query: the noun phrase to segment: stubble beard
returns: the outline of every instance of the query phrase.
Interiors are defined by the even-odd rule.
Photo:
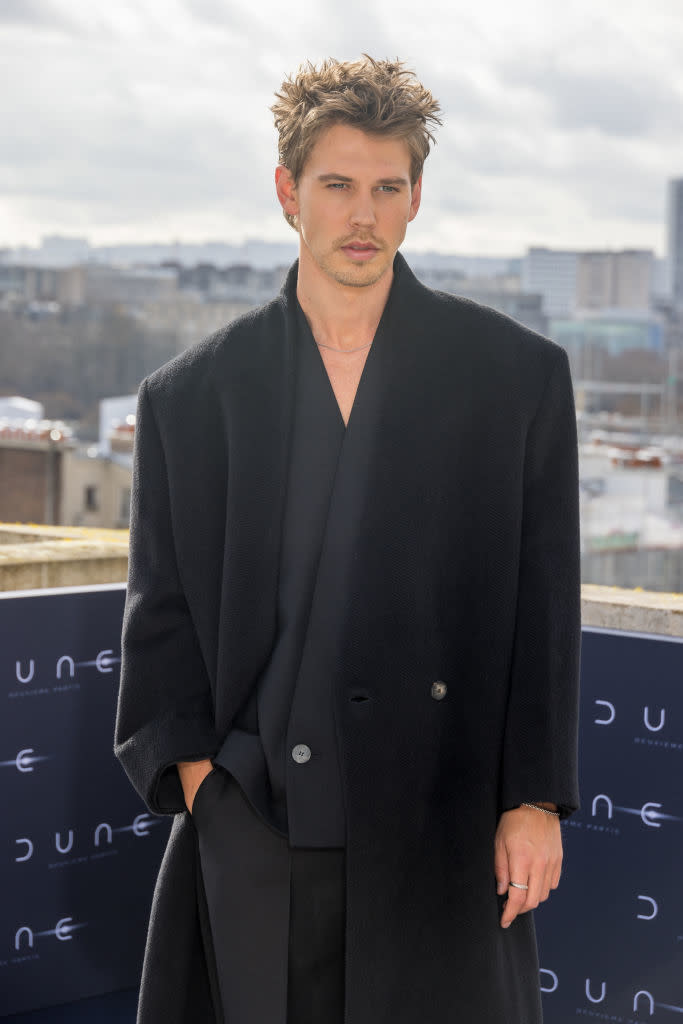
[[[342,245],[347,243],[335,243],[329,256],[322,257],[319,263],[320,269],[338,283],[346,287],[361,288],[369,287],[377,283],[387,272],[390,268],[392,261],[384,261],[382,257],[385,251],[384,247],[378,247],[377,258],[381,259],[378,265],[374,262],[367,264],[356,264],[346,267],[341,267],[336,264],[335,258],[338,253],[343,260]]]

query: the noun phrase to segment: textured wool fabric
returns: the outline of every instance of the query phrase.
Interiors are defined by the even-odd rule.
[[[424,288],[397,254],[383,335],[371,349],[362,375],[377,382],[363,411],[366,437],[356,464],[352,559],[335,585],[338,629],[333,692],[346,812],[345,1024],[435,1024],[456,1018],[484,1024],[540,1024],[541,1010],[533,914],[520,915],[507,930],[499,926],[502,903],[495,890],[493,838],[501,812],[523,801],[554,800],[565,816],[578,807],[577,755],[580,604],[577,438],[568,358],[562,347],[475,303]],[[275,633],[277,577],[295,373],[291,307],[298,271],[295,263],[280,296],[177,357],[142,381],[139,396],[131,509],[131,542],[115,750],[135,786],[153,811],[177,814],[155,894],[142,985],[140,1024],[212,1022],[195,882],[197,847],[174,763],[216,754],[269,656]]]
[[[354,472],[345,455],[345,426],[323,362],[301,308],[297,308],[295,406],[292,428],[277,589],[277,632],[270,657],[214,760],[238,779],[251,804],[266,822],[289,838],[290,846],[341,847],[345,844],[344,810],[332,697],[324,682],[332,677],[326,666],[330,630],[336,629],[335,594],[324,581],[331,571],[336,578],[351,554],[338,544],[343,532],[339,527],[349,513],[343,482]],[[311,761],[302,765],[294,761],[290,751],[302,741],[313,751]]]

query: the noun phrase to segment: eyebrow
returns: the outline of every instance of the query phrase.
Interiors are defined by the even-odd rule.
[[[353,179],[345,175],[332,173],[326,173],[318,176],[317,180],[322,183],[332,181],[338,181],[348,183],[352,183]],[[396,177],[389,177],[377,179],[377,184],[388,185],[409,185],[408,179],[401,176]]]

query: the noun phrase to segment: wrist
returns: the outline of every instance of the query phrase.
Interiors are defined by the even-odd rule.
[[[533,802],[522,802],[521,807],[528,807],[538,811],[556,817],[560,816],[559,810],[556,804],[550,802],[537,801]]]

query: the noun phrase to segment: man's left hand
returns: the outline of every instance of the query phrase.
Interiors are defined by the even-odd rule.
[[[560,824],[556,816],[544,813],[532,807],[521,806],[504,812],[500,817],[495,838],[495,871],[498,895],[508,894],[501,920],[501,926],[507,928],[518,914],[534,909],[549,896],[551,889],[557,888],[560,878],[563,854]],[[511,881],[528,886],[527,890],[510,886]]]

